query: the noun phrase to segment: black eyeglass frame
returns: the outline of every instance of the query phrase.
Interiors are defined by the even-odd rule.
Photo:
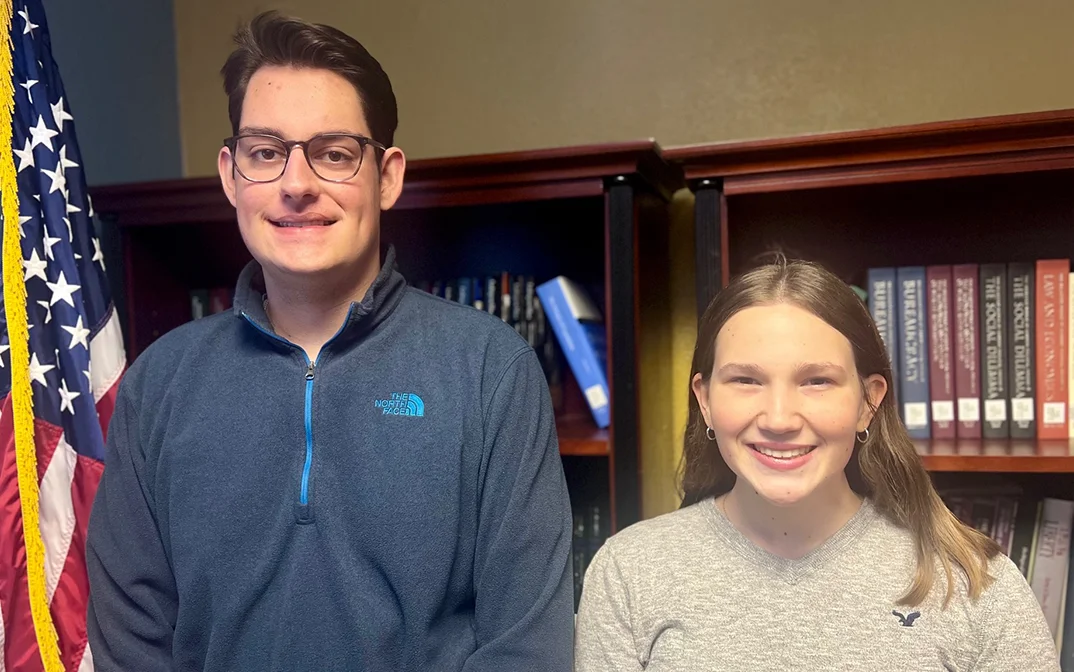
[[[303,156],[311,170],[318,178],[329,182],[340,183],[353,179],[358,173],[364,163],[364,156],[366,147],[371,146],[383,153],[387,149],[384,145],[366,136],[360,134],[338,133],[319,133],[306,140],[293,140],[289,141],[271,134],[261,133],[247,133],[231,136],[224,139],[223,143],[231,153],[233,173],[237,173],[249,182],[261,184],[274,182],[282,177],[295,147],[301,147]],[[285,159],[279,175],[269,180],[255,180],[246,175],[238,166],[235,157],[238,140],[251,137],[272,139],[280,143],[285,148]],[[360,154],[358,163],[354,172],[346,178],[332,179],[322,176],[313,165],[309,153],[309,145],[318,139],[342,137],[355,139],[360,144]]]

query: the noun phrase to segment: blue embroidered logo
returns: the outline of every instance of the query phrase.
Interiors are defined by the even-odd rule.
[[[409,393],[392,393],[389,399],[375,400],[374,403],[375,408],[381,409],[383,415],[393,415],[423,417],[425,409],[423,400],[417,394]]]

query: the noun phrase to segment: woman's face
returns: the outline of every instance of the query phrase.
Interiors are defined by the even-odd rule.
[[[716,337],[714,368],[707,384],[697,373],[692,386],[707,424],[713,429],[722,457],[744,486],[748,484],[764,499],[781,506],[795,505],[823,487],[846,487],[844,471],[855,447],[856,434],[866,428],[873,414],[865,398],[849,341],[837,330],[807,310],[785,303],[746,308],[729,319]],[[866,380],[866,389],[877,406],[887,388],[883,377],[877,374]]]

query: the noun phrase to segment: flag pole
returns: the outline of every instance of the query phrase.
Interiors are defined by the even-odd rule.
[[[13,61],[10,33],[13,9],[11,0],[0,0],[0,22],[4,43],[0,49],[0,141],[0,206],[3,218],[2,272],[5,314],[9,333],[12,383],[11,395],[18,481],[27,561],[27,575],[31,612],[40,655],[46,672],[63,672],[56,631],[49,608],[44,565],[45,551],[39,524],[39,490],[34,429],[32,392],[29,371],[28,324],[26,308],[27,300],[19,228],[19,210],[17,180],[12,151],[12,129],[14,101]]]

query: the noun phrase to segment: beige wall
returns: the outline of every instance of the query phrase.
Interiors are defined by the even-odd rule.
[[[362,40],[381,61],[393,80],[401,108],[400,143],[412,158],[652,137],[664,145],[804,133],[1074,106],[1074,1],[1058,0],[546,0],[542,2],[470,0],[302,0],[287,2],[248,0],[175,0],[181,120],[186,175],[212,174],[219,141],[230,131],[218,72],[230,48],[229,33],[239,20],[269,6],[338,25]]]
[[[400,107],[401,126],[396,141],[414,158],[655,137],[663,146],[871,127],[1074,106],[1074,2],[1067,0],[546,0],[542,2],[471,0],[302,0],[282,3],[250,0],[175,0],[181,129],[185,175],[213,174],[218,144],[229,132],[219,70],[230,48],[229,34],[238,22],[269,6],[341,27],[367,45],[392,77]],[[653,389],[670,390],[671,407],[642,415],[654,418],[644,429],[645,513],[648,517],[675,507],[672,474],[679,454],[694,330],[689,194],[678,195],[672,248],[671,323],[667,333],[644,340],[662,352],[646,353],[643,374],[656,376]],[[658,362],[671,362],[668,377]]]

